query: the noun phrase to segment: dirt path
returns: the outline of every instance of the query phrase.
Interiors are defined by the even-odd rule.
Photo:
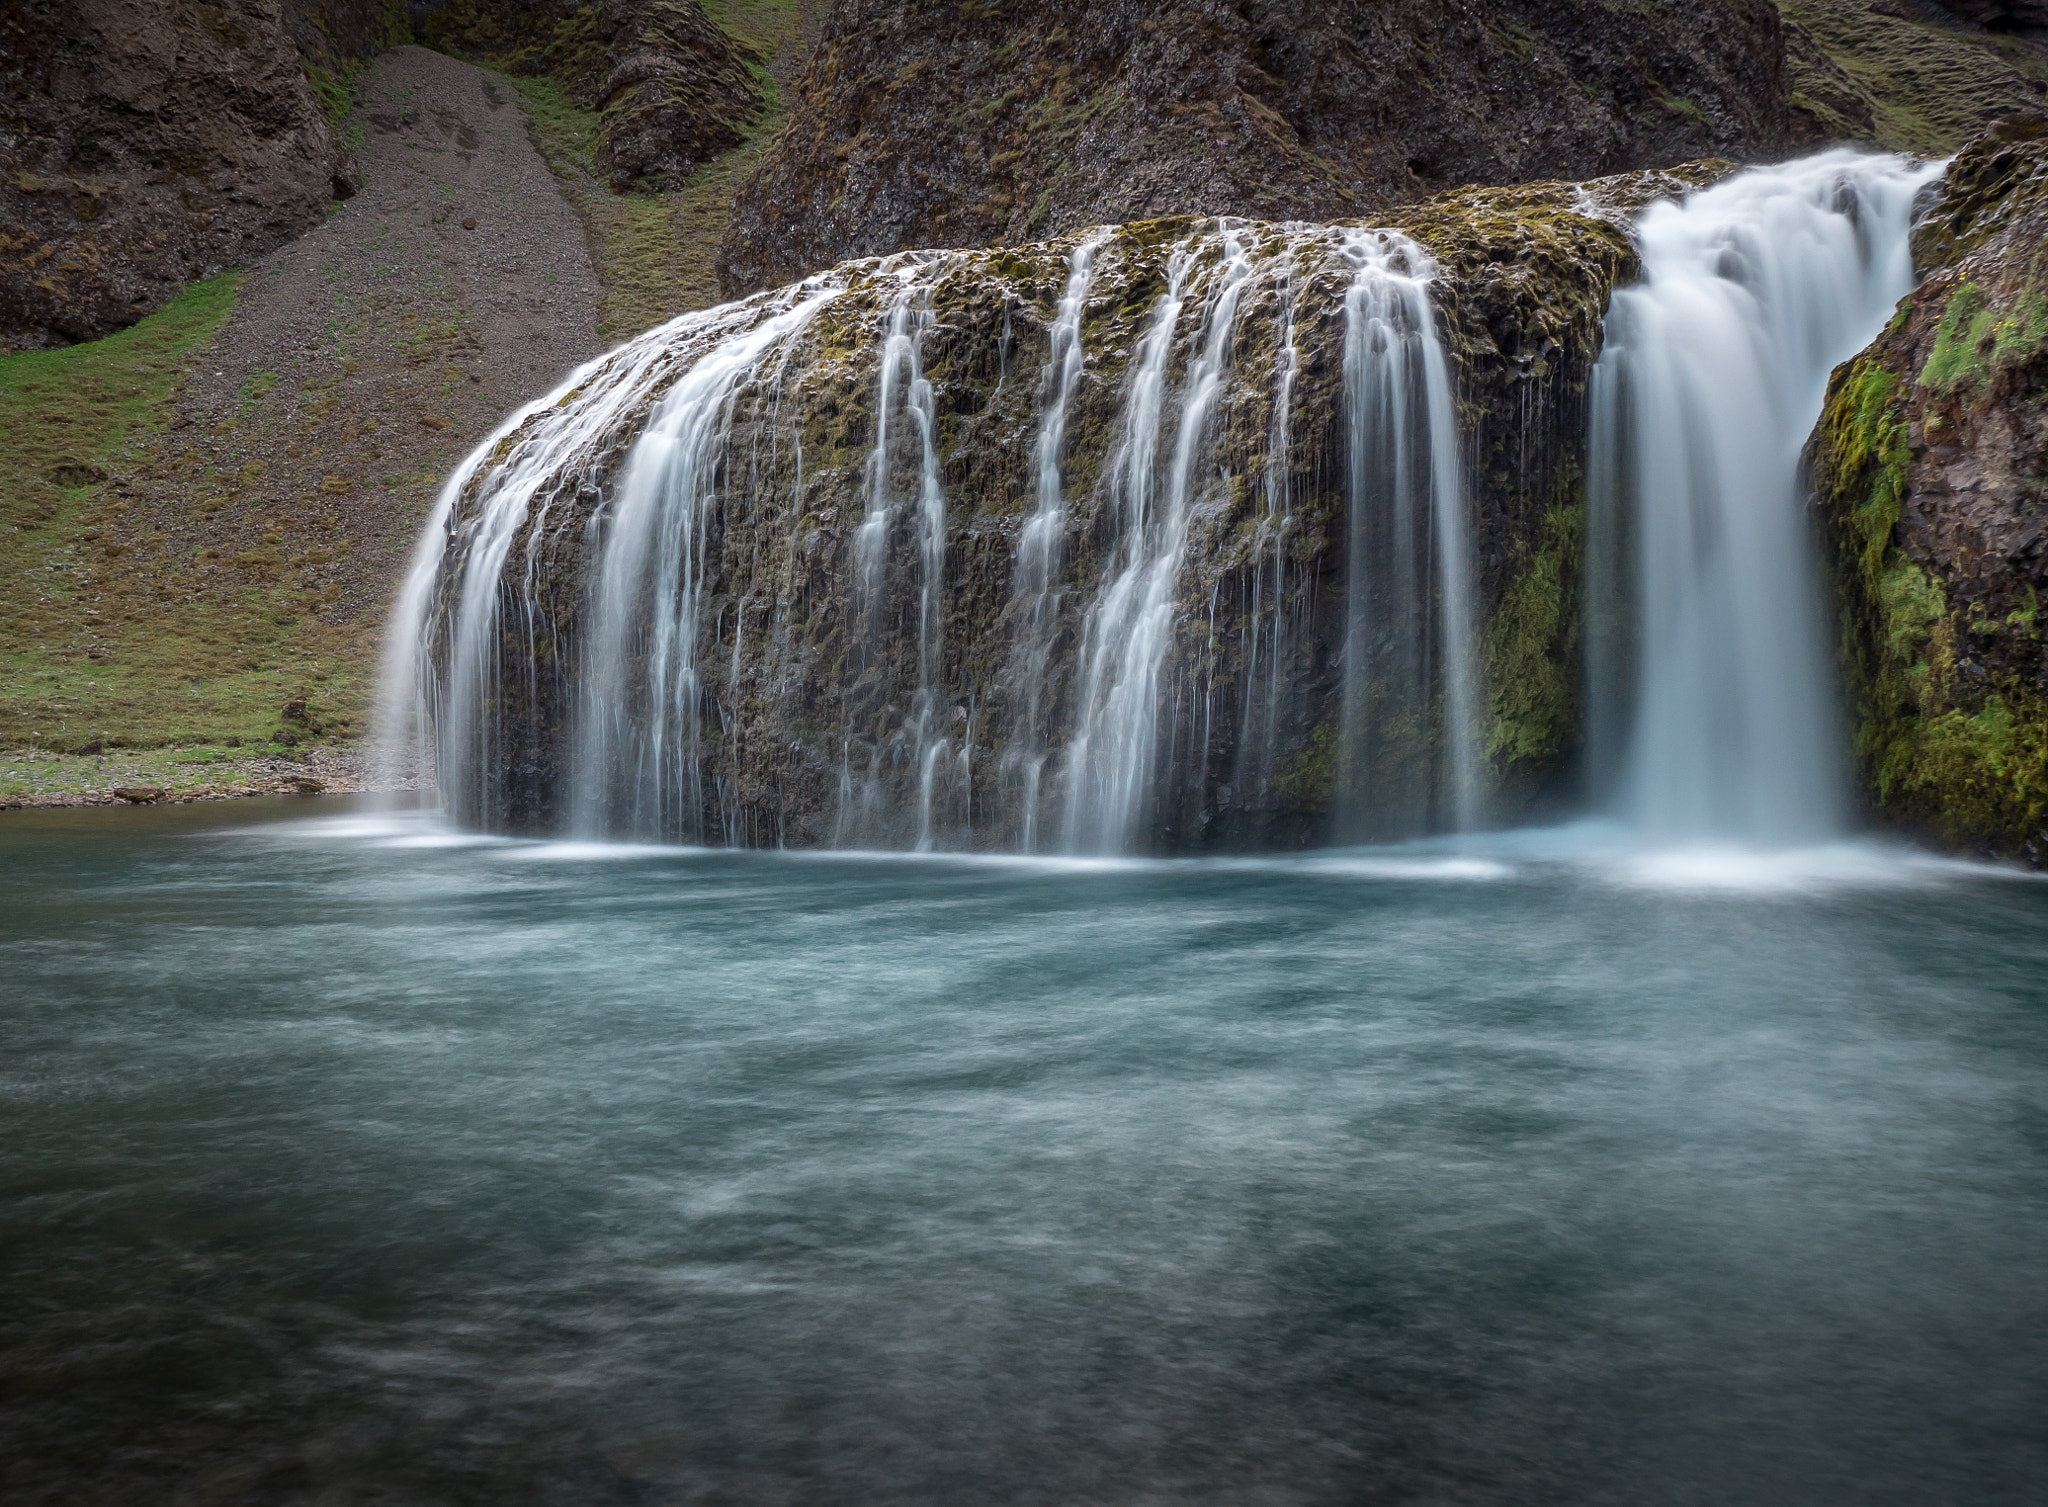
[[[409,45],[378,58],[363,77],[353,118],[367,185],[324,224],[247,270],[233,311],[205,354],[189,357],[165,427],[107,463],[108,478],[62,519],[27,641],[7,646],[6,724],[33,748],[66,750],[93,742],[213,745],[237,758],[304,756],[315,745],[364,733],[384,615],[423,517],[448,469],[515,405],[544,392],[597,349],[598,286],[582,227],[530,139],[520,98],[498,77],[444,55]],[[76,779],[0,781],[0,795],[87,793],[96,763],[77,760]]]

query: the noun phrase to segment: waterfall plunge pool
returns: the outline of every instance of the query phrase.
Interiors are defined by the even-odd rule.
[[[1599,829],[1244,861],[1039,861],[593,847],[468,838],[416,816],[254,801],[234,807],[16,815],[0,831],[0,1038],[6,1041],[0,1244],[0,1496],[12,1503],[100,1501],[1893,1503],[2034,1501],[2048,1456],[2048,884],[1855,843],[1779,857],[1635,852]]]

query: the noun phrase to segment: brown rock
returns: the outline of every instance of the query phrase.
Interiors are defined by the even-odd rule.
[[[997,4],[978,1],[838,0],[830,9],[783,135],[737,198],[719,255],[721,283],[732,293],[778,284],[850,257],[914,247],[1013,244],[1086,226],[1181,212],[1332,221],[1459,184],[1589,177],[1714,155],[1751,160],[1785,151],[1792,139],[1779,10],[1761,0],[1710,0],[1682,7],[1631,6],[1604,0],[1513,0],[1480,6],[1456,0],[1252,0],[1236,6],[1108,0]]]
[[[130,323],[164,303],[189,280],[254,259],[323,218],[346,156],[314,98],[278,0],[228,0],[205,6],[154,0],[21,0],[5,8],[5,51],[0,56],[0,339],[14,346],[39,346],[94,338]]]
[[[515,5],[485,5],[473,0],[449,0],[420,22],[421,38],[439,47],[495,62],[513,74],[547,74],[562,80],[578,103],[602,115],[594,150],[597,168],[613,189],[680,189],[701,165],[739,142],[763,103],[750,65],[762,62],[709,19],[697,0],[537,0]]]
[[[1877,342],[1835,372],[1812,452],[1815,498],[1835,578],[1851,729],[1867,801],[1879,817],[1964,847],[2048,864],[2048,627],[2039,609],[2048,589],[2048,276],[2039,250],[2048,237],[2048,117],[2034,114],[1996,123],[1959,154],[1914,235],[1915,260],[1929,271]]]
[[[120,800],[132,804],[151,804],[163,801],[167,793],[164,788],[151,786],[116,787],[111,793]]]

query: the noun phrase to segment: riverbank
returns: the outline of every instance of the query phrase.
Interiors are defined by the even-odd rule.
[[[117,748],[91,753],[66,753],[40,748],[0,750],[0,810],[140,804],[180,804],[271,795],[336,795],[419,790],[423,783],[414,773],[378,771],[370,749],[355,743],[339,742],[295,750],[199,745],[138,749]]]

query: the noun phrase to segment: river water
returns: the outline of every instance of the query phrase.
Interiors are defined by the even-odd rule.
[[[2048,884],[1857,843],[1775,857],[1631,851],[1595,828],[1250,862],[1084,862],[713,852],[486,841],[331,801],[8,816],[0,839],[0,1497],[8,1502],[1113,1503],[2022,1503],[2048,1478]]]

